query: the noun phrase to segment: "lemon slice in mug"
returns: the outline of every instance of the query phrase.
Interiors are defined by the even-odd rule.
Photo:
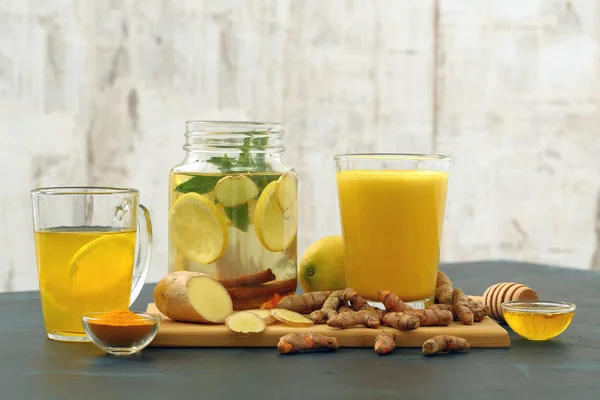
[[[199,264],[208,264],[212,263],[221,257],[226,249],[228,240],[227,223],[225,215],[205,196],[191,192],[179,197],[172,206],[169,212],[169,229],[170,239],[180,252],[188,259]]]
[[[73,292],[82,295],[99,295],[106,294],[108,290],[121,284],[128,279],[132,279],[136,241],[130,237],[120,234],[107,234],[89,242],[78,250],[72,257],[69,263],[68,272]]]
[[[265,248],[271,251],[282,251],[291,245],[296,236],[297,228],[297,202],[295,198],[286,211],[282,210],[278,200],[278,194],[279,181],[273,181],[267,185],[258,199],[254,216],[255,231],[259,240]]]

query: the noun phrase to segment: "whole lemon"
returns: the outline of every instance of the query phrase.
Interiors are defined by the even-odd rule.
[[[298,277],[300,285],[305,292],[343,289],[346,287],[345,280],[345,249],[342,236],[336,235],[321,238],[309,246],[304,253],[298,265]]]

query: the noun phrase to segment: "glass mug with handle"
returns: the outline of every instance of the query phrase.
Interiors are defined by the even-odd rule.
[[[136,189],[97,187],[37,188],[31,192],[32,198],[34,233],[40,294],[45,327],[48,338],[61,341],[87,341],[82,325],[81,316],[89,312],[100,312],[128,308],[140,293],[151,261],[152,245],[152,230],[149,212],[139,201],[139,193]]]

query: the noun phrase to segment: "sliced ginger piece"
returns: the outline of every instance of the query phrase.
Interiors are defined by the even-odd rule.
[[[215,189],[216,199],[226,207],[235,207],[246,203],[250,200],[256,198],[259,192],[258,186],[251,179],[244,175],[230,175],[224,177],[217,182]]]
[[[176,321],[206,323],[223,323],[228,316],[232,314],[233,310],[232,300],[226,288],[206,274],[186,271],[177,271],[167,275],[160,280],[154,290],[153,296],[158,310],[171,319]]]
[[[246,336],[263,332],[266,327],[265,321],[257,315],[251,312],[242,311],[244,312],[237,312],[231,315],[225,320],[225,324],[231,334],[238,336]]]
[[[270,311],[272,316],[277,320],[291,326],[301,327],[305,327],[314,325],[313,321],[300,314],[296,312],[284,309],[272,309]]]
[[[271,314],[270,310],[268,309],[254,309],[252,310],[247,310],[247,312],[253,313],[259,317],[268,325],[276,321],[276,320]]]

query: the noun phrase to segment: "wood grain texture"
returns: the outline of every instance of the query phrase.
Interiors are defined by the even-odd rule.
[[[307,327],[293,327],[278,323],[269,324],[265,331],[260,334],[245,337],[235,336],[229,333],[225,325],[210,325],[175,322],[163,316],[160,325],[158,334],[149,346],[156,347],[276,347],[280,337],[290,333],[314,332],[338,338],[340,347],[373,347],[377,335],[382,329],[396,334],[396,347],[421,347],[425,341],[437,335],[444,334],[454,335],[466,338],[472,347],[494,347],[501,348],[510,347],[510,340],[506,330],[489,318],[469,326],[454,321],[450,326],[442,327],[421,327],[413,331],[402,332],[393,328],[385,327],[374,329],[358,327],[346,329],[336,329],[323,324]],[[153,303],[149,303],[147,312],[162,315]]]

